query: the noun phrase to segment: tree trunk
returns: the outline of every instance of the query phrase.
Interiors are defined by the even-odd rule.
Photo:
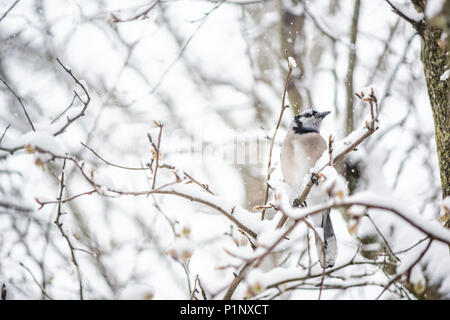
[[[449,109],[450,102],[449,87],[450,77],[445,80],[441,78],[446,69],[449,69],[447,57],[448,51],[448,38],[446,43],[442,40],[443,26],[448,32],[450,28],[450,4],[447,2],[444,6],[443,12],[439,15],[444,23],[440,26],[427,21],[422,26],[420,31],[422,38],[422,46],[421,59],[423,64],[425,77],[432,110],[435,127],[435,135],[440,172],[442,192],[443,197],[450,196],[450,107]],[[413,1],[419,12],[423,12],[426,5],[426,1]]]
[[[450,107],[450,97],[449,86],[450,78],[445,79],[441,78],[445,70],[450,68],[450,56],[447,58],[449,45],[450,32],[450,4],[447,0],[442,11],[435,19],[417,23],[416,28],[422,39],[421,57],[435,126],[435,136],[440,173],[442,193],[443,198],[450,196]],[[422,295],[417,297],[423,299],[441,299],[442,297],[439,291],[439,286],[427,286]],[[427,0],[411,0],[418,12],[424,13],[426,8]],[[447,43],[441,38],[444,30],[447,32]],[[445,227],[450,228],[450,221],[446,222]]]
[[[354,101],[354,93],[353,78],[357,60],[356,49],[356,44],[358,33],[358,27],[361,3],[360,0],[356,0],[354,4],[352,22],[350,30],[350,42],[354,49],[349,51],[347,72],[345,81],[347,101],[346,104],[345,133],[348,136],[355,128]],[[360,163],[356,163],[347,158],[339,167],[340,171],[345,177],[348,182],[349,193],[351,194],[355,191],[359,181],[361,172]]]
[[[358,32],[358,27],[360,7],[360,0],[356,0],[354,7],[352,22],[350,34],[350,42],[353,47],[353,50],[349,50],[349,56],[347,73],[346,78],[346,92],[347,96],[346,119],[346,135],[350,134],[354,129],[354,95],[353,80],[354,70],[356,63],[356,43]]]
[[[296,61],[299,72],[296,71],[292,76],[288,84],[288,90],[287,90],[289,102],[294,115],[299,113],[304,110],[305,106],[304,105],[303,98],[298,87],[298,85],[304,76],[304,63],[302,60],[305,55],[306,57],[304,45],[301,40],[301,35],[303,31],[303,27],[305,22],[305,17],[304,13],[297,15],[286,9],[283,5],[283,1],[280,1],[280,13],[281,21],[280,25],[281,29],[281,56],[285,58],[285,55],[293,57]],[[302,52],[295,51],[295,45],[298,39],[302,45]]]

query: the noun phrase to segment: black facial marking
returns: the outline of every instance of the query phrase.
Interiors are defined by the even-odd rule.
[[[315,128],[300,126],[302,127],[294,126],[293,129],[296,134],[314,133],[319,133],[319,131]]]
[[[304,125],[300,119],[302,117],[310,118],[312,115],[311,113],[307,113],[302,115],[298,115],[294,118],[295,122],[295,127],[294,125],[293,129],[296,134],[315,133],[319,133],[318,129],[316,128],[309,127],[305,126]]]

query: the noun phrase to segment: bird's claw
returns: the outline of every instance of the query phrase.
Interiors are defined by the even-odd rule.
[[[312,173],[311,176],[311,181],[314,183],[312,184],[318,185],[319,183],[319,177],[316,173]]]
[[[303,203],[302,202],[301,204],[298,198],[295,198],[292,205],[294,206],[292,207],[307,207],[307,204],[305,200]]]

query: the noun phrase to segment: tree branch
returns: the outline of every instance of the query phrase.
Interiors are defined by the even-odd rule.
[[[273,148],[278,130],[279,129],[284,112],[287,107],[285,104],[286,93],[287,93],[289,81],[291,74],[295,66],[288,61],[288,71],[285,83],[284,90],[282,97],[280,114],[275,129],[274,133],[272,137],[269,152],[269,157],[267,166],[267,170],[266,185],[264,201],[264,207],[267,203],[269,194],[269,183],[271,175],[272,169],[271,167],[272,159]],[[262,212],[261,220],[264,220],[265,214],[265,207]]]
[[[4,79],[0,78],[0,80],[9,90],[17,99],[22,107],[23,110],[30,125],[33,131],[36,131],[34,126],[23,103],[22,100],[8,84]]]

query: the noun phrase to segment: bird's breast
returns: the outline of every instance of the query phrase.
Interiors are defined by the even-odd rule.
[[[306,175],[309,174],[311,167],[313,167],[315,163],[326,149],[326,143],[320,134],[314,133],[303,134],[301,135],[289,132],[283,142],[281,157],[281,167],[284,179],[287,183],[297,191],[301,191],[303,185],[303,181]]]

